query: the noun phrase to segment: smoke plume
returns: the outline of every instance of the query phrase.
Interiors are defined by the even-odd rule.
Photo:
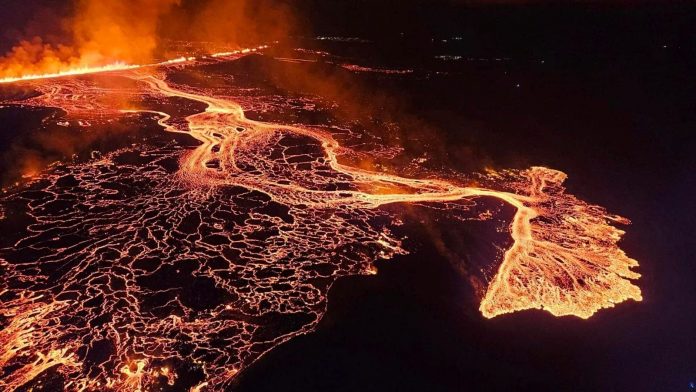
[[[62,21],[63,33],[60,39],[48,42],[40,35],[29,36],[22,40],[0,59],[0,78],[17,77],[28,75],[63,72],[78,68],[102,66],[118,62],[139,64],[150,61],[159,53],[166,53],[163,43],[170,39],[190,41],[200,49],[211,43],[225,43],[228,47],[257,42],[268,42],[287,36],[292,29],[294,19],[290,8],[279,1],[267,0],[210,0],[204,1],[170,0],[74,0],[74,13]]]

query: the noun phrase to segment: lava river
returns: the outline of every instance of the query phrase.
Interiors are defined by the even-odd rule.
[[[640,276],[630,269],[638,264],[617,246],[623,232],[614,225],[629,222],[564,192],[565,173],[545,167],[488,172],[476,187],[444,177],[411,178],[354,167],[344,158],[352,153],[329,127],[275,124],[247,119],[242,105],[230,97],[170,80],[166,70],[123,69],[108,75],[130,81],[119,93],[187,106],[188,113],[172,113],[164,106],[135,105],[101,99],[115,92],[95,82],[98,78],[67,77],[27,82],[42,94],[21,102],[25,105],[62,108],[68,120],[98,122],[106,118],[129,117],[155,121],[167,132],[199,141],[190,148],[177,143],[135,144],[83,162],[56,163],[27,184],[14,187],[0,197],[0,223],[17,231],[0,241],[0,326],[0,389],[10,391],[56,383],[68,391],[107,391],[166,390],[167,385],[194,391],[222,391],[234,380],[235,375],[272,348],[296,335],[312,331],[325,312],[327,291],[338,277],[374,273],[373,261],[407,252],[393,228],[399,217],[384,205],[398,203],[440,204],[442,208],[466,211],[468,203],[490,197],[510,205],[515,211],[509,230],[513,240],[500,261],[480,303],[480,313],[487,318],[527,309],[542,309],[558,316],[571,315],[583,318],[628,299],[641,300],[641,290],[631,282]]]

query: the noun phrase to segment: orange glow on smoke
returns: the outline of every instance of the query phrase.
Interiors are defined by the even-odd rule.
[[[287,37],[294,28],[294,16],[288,7],[279,2],[262,0],[209,0],[193,3],[185,3],[180,0],[74,0],[75,6],[73,15],[60,21],[63,28],[57,43],[48,42],[40,37],[24,38],[0,59],[0,79],[7,81],[25,80],[48,76],[58,76],[127,69],[134,66],[129,64],[146,64],[162,58],[173,57],[162,42],[166,40],[179,39],[196,42],[195,49],[207,52],[218,52],[221,44],[228,48],[251,46],[259,42],[268,42]],[[190,61],[191,57],[171,61]]]
[[[52,75],[84,73],[96,69],[123,69],[127,63],[141,63],[150,61],[158,44],[157,28],[161,17],[177,4],[179,0],[115,0],[109,1],[87,0],[78,0],[76,6],[75,14],[64,23],[68,26],[65,39],[66,43],[54,45],[46,43],[39,37],[19,42],[4,58],[0,59],[0,78],[16,78],[29,75]]]

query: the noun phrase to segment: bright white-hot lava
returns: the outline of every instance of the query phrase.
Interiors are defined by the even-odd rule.
[[[487,173],[486,186],[468,186],[447,179],[410,178],[353,167],[340,159],[350,152],[329,128],[267,123],[248,119],[241,105],[232,98],[169,81],[165,76],[128,68],[114,74],[135,81],[126,94],[157,100],[158,104],[117,107],[96,98],[105,91],[93,81],[74,78],[47,80],[34,86],[44,94],[30,100],[28,104],[60,107],[74,118],[152,117],[168,132],[194,137],[200,145],[186,149],[176,142],[132,146],[88,162],[56,165],[31,184],[3,196],[2,204],[22,209],[28,229],[0,250],[3,329],[0,333],[0,367],[4,372],[0,385],[6,391],[42,381],[49,371],[61,376],[66,390],[148,390],[167,385],[182,385],[191,390],[223,390],[240,370],[283,341],[313,329],[325,310],[327,289],[340,276],[375,273],[374,260],[405,252],[391,229],[395,217],[381,206],[397,203],[444,203],[445,208],[466,210],[461,200],[495,198],[516,209],[510,228],[513,244],[505,253],[479,307],[485,318],[526,309],[543,309],[553,314],[584,317],[628,299],[641,300],[640,289],[630,281],[640,276],[630,269],[638,265],[616,245],[624,233],[612,224],[628,222],[564,192],[565,173],[544,167]],[[174,104],[186,109],[167,110]]]

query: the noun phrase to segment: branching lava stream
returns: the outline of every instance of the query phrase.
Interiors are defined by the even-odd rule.
[[[161,108],[136,109],[98,100],[105,91],[90,78],[70,78],[33,82],[42,95],[24,102],[29,105],[60,107],[72,118],[136,117],[153,118],[168,132],[190,135],[201,144],[187,149],[174,142],[158,146],[136,145],[81,163],[57,164],[29,184],[13,190],[0,198],[8,225],[28,221],[25,232],[0,244],[0,293],[2,297],[0,343],[0,389],[11,391],[32,385],[36,389],[58,375],[65,390],[145,391],[174,386],[194,391],[224,390],[239,372],[275,346],[299,334],[311,332],[325,311],[327,290],[339,276],[374,273],[373,261],[406,252],[390,229],[397,219],[381,206],[396,203],[446,203],[444,208],[467,209],[457,202],[467,199],[495,198],[517,209],[509,229],[514,243],[506,250],[481,302],[480,311],[487,318],[527,309],[542,309],[556,316],[573,315],[583,318],[628,299],[641,300],[641,290],[630,281],[640,276],[630,269],[638,265],[616,245],[624,233],[613,224],[629,222],[564,192],[565,173],[544,167],[487,173],[482,186],[468,186],[455,180],[405,177],[353,167],[340,158],[349,152],[329,129],[312,126],[274,124],[248,119],[241,105],[232,99],[169,81],[164,72],[153,74],[136,68],[116,71],[116,75],[135,81],[134,96],[146,96],[158,101],[205,105],[205,110],[184,115]]]

